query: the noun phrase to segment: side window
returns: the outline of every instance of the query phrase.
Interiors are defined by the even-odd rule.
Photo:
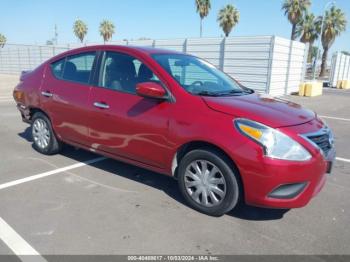
[[[89,53],[84,53],[67,57],[52,64],[52,71],[55,76],[61,79],[66,80],[77,82],[85,84],[88,84],[92,70],[96,54],[95,52],[87,52]]]
[[[124,54],[115,52],[106,52],[101,67],[101,71],[99,83],[99,86],[104,87],[110,89],[117,90],[134,94],[136,93],[136,86],[138,83],[152,81],[161,82],[147,66],[137,59],[129,55]]]
[[[52,72],[57,78],[61,78],[63,73],[64,64],[65,60],[65,58],[62,59],[57,61],[51,64]]]

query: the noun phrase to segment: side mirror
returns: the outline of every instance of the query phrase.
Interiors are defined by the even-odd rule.
[[[136,94],[142,97],[158,99],[166,99],[166,96],[167,94],[165,90],[160,84],[152,82],[144,82],[142,83],[138,83],[136,86]]]

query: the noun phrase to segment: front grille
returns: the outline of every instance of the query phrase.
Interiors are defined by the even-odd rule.
[[[331,144],[333,143],[332,140],[333,140],[332,135],[330,130],[328,130],[324,133],[312,135],[308,135],[307,138],[309,139],[322,150],[325,156],[327,156],[333,145]]]

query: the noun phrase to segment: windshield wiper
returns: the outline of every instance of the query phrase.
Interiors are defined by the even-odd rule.
[[[196,92],[192,93],[195,95],[204,96],[220,96],[220,93],[216,92],[206,91],[198,91],[200,92]]]
[[[222,96],[231,95],[235,95],[244,93],[244,91],[242,90],[226,90],[228,91],[223,91],[219,93],[218,94]]]
[[[236,95],[247,94],[251,94],[255,92],[252,90],[228,90],[226,91],[225,91],[218,93],[219,95],[224,96]]]
[[[204,91],[195,92],[192,94],[203,96],[211,96],[215,97],[222,96],[231,96],[245,94],[250,94],[255,92],[252,90],[228,90],[219,92],[215,92],[206,90],[202,90]]]

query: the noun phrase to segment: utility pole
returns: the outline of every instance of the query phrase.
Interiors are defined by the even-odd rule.
[[[58,35],[57,24],[55,24],[54,31],[54,42],[56,46],[58,43]]]

